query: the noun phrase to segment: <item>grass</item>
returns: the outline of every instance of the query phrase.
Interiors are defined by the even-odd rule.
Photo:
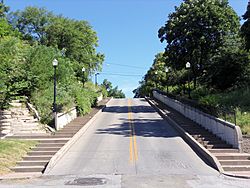
[[[37,143],[36,141],[32,141],[16,140],[0,140],[0,175],[6,174],[11,172],[10,167],[14,167],[15,166],[17,161],[21,160],[24,155],[29,151],[31,147],[35,146]]]
[[[201,107],[201,109],[208,109],[209,113],[213,115],[221,118],[232,123],[234,123],[234,116],[233,111],[236,110],[236,125],[240,126],[241,129],[243,134],[250,135],[250,88],[248,87],[232,90],[234,91],[227,91],[221,92],[213,90],[209,90],[209,89],[203,86],[200,86],[195,89],[197,90],[192,90],[191,95],[192,99],[197,102],[199,107]],[[176,93],[172,90],[169,91],[173,92],[173,94],[177,94],[177,95],[181,92],[179,91]],[[187,98],[188,98],[187,94],[185,95],[182,94],[182,97]],[[225,112],[226,114],[226,120],[225,117]],[[177,90],[176,87],[175,90]],[[223,113],[221,112],[224,111]]]

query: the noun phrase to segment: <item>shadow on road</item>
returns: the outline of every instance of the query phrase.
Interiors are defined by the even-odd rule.
[[[128,118],[122,118],[118,119],[123,123],[117,124],[112,124],[107,128],[102,129],[98,129],[96,133],[99,134],[107,134],[122,135],[128,138],[131,134],[131,125],[133,125],[135,132],[134,130],[134,135],[138,136],[147,137],[175,137],[179,136],[177,132],[169,125],[168,125],[166,121],[159,117],[150,115],[149,117],[155,117],[153,118],[148,118],[147,114],[145,113],[151,114],[156,112],[151,106],[145,105],[141,105],[137,106],[133,106],[132,105],[131,110],[133,114],[143,113],[140,118],[136,118],[131,120],[130,122]],[[111,113],[128,113],[129,109],[128,110],[128,106],[112,106],[110,107],[106,107],[104,111],[104,112]],[[138,115],[133,115],[136,116]]]
[[[160,120],[140,119],[134,119],[133,122],[134,130],[135,128],[134,134],[135,136],[150,137],[175,137],[179,136],[177,132],[169,125],[168,125],[166,121],[159,119]],[[103,129],[99,129],[97,130],[97,134],[109,134],[122,135],[126,137],[128,137],[131,135],[131,131],[130,124],[127,119],[120,119],[125,123],[117,124],[113,124],[108,128]]]

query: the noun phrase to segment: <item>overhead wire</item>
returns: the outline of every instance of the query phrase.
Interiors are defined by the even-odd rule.
[[[103,75],[101,74],[106,75],[110,75],[121,76],[134,77],[138,76],[139,77],[140,76],[141,77],[144,75],[134,74],[125,74],[113,73],[109,73],[101,72],[98,74]]]
[[[140,69],[144,69],[144,70],[147,68],[143,67],[135,66],[131,65],[127,65],[115,63],[105,63],[107,66],[110,65],[120,66],[129,68]]]

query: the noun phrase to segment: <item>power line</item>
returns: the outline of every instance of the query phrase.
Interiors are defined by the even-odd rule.
[[[145,71],[145,67],[141,67],[137,66],[128,65],[113,63],[104,63],[107,65],[112,65],[125,67],[137,69],[144,69]]]
[[[111,73],[105,73],[101,72],[98,74],[102,75],[100,74],[107,75],[112,75],[121,76],[134,77],[142,77],[143,75],[129,74],[125,74]]]

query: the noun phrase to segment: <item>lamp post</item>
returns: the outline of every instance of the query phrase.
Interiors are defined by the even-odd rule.
[[[165,69],[167,80],[167,84],[166,82],[167,88],[167,95],[169,93],[168,86],[168,73],[170,70],[169,66],[168,68],[167,66]]]
[[[101,74],[99,73],[95,73],[95,84],[97,87],[97,75]]]
[[[84,79],[85,67],[82,68],[83,78],[83,88],[84,86]]]
[[[190,70],[188,73],[188,98],[191,99],[191,98],[190,91],[191,93],[190,86]],[[188,69],[189,70],[191,66],[191,65],[188,61],[186,64],[186,69]]]
[[[55,128],[57,131],[57,112],[56,97],[56,67],[58,66],[58,62],[55,58],[52,62],[52,64],[54,68],[54,94],[53,107],[54,123]]]

